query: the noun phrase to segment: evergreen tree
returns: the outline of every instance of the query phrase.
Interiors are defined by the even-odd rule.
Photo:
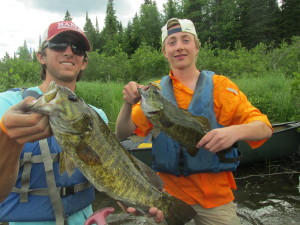
[[[23,46],[20,46],[17,51],[16,56],[17,54],[18,58],[27,62],[33,61],[32,60],[32,58],[31,53],[28,48],[27,45],[27,43],[25,39]]]
[[[109,0],[107,5],[105,21],[104,22],[104,27],[101,33],[100,34],[103,48],[102,48],[104,53],[108,55],[113,55],[120,51],[121,40],[121,35],[119,35],[120,25],[115,15],[116,11],[114,9],[114,5],[113,0]]]
[[[96,16],[95,30],[93,48],[95,51],[96,49],[101,50],[102,46],[101,36],[100,33],[98,21],[98,19]]]
[[[141,29],[140,20],[137,14],[138,13],[136,13],[133,19],[132,24],[131,34],[132,42],[132,48],[136,50],[141,44],[142,40],[142,36],[141,34],[142,30]]]
[[[68,10],[67,9],[64,19],[64,21],[72,21],[73,18],[71,16]]]
[[[149,0],[145,0],[140,9],[140,19],[139,17],[141,33],[139,34],[141,37],[141,41],[145,43],[150,46],[154,47],[155,49],[159,49],[160,45],[161,28],[162,24],[161,21],[161,17],[158,11],[157,6],[155,1]]]
[[[133,41],[132,35],[133,31],[133,26],[131,21],[128,21],[127,27],[124,29],[123,38],[122,48],[124,52],[125,52],[129,55],[131,55],[134,53],[135,47],[134,49],[133,44],[134,46]]]
[[[300,36],[300,4],[299,0],[283,0],[282,3],[281,10],[282,8],[281,15],[281,21],[280,25],[281,33],[281,38],[285,39],[290,40],[292,36]]]
[[[1,62],[6,63],[7,63],[8,60],[12,58],[10,56],[7,51],[6,53],[5,51],[5,54],[3,58],[2,57]]]
[[[86,13],[86,22],[83,29],[85,33],[85,34],[90,42],[91,45],[93,49],[94,50],[98,49],[97,42],[98,44],[98,38],[99,38],[96,33],[96,30],[92,23],[90,18],[89,17],[87,11]]]
[[[246,48],[251,48],[255,47],[259,43],[270,43],[276,36],[278,31],[276,27],[277,22],[275,19],[279,17],[277,16],[278,10],[277,0],[241,0],[241,11],[240,15],[241,21],[241,35],[242,33],[241,39],[243,46],[248,47]]]
[[[163,23],[164,25],[169,19],[174,18],[182,18],[183,14],[183,4],[182,0],[168,0],[166,4],[165,2],[163,5],[164,10]]]
[[[211,29],[208,36],[209,36],[212,43],[214,47],[226,48],[234,46],[235,41],[239,39],[239,35],[240,25],[237,9],[237,0],[214,0],[212,2],[211,15],[210,19]]]
[[[106,40],[105,41],[109,40],[109,39],[113,38],[114,35],[117,34],[118,30],[118,23],[116,15],[115,17],[116,10],[115,12],[114,7],[113,0],[109,0],[107,5],[105,21],[103,31],[102,29],[102,34]]]
[[[267,3],[266,16],[266,25],[264,32],[265,39],[264,43],[269,44],[273,42],[278,45],[281,41],[280,40],[280,9],[277,0],[267,0],[266,5]]]
[[[214,0],[184,0],[183,10],[184,14],[183,17],[192,20],[195,26],[200,41],[203,42],[207,42],[210,38],[212,23],[211,14],[212,6],[211,8],[212,2]]]
[[[32,52],[32,61],[34,62],[38,62],[36,54],[37,53],[34,49]]]

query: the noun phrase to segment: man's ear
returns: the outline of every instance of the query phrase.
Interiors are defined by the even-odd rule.
[[[40,52],[42,51],[38,51],[36,54],[37,60],[42,64],[46,64],[44,57],[44,55]]]
[[[86,56],[83,60],[83,64],[82,65],[81,70],[83,70],[87,67],[88,63],[88,59]]]
[[[163,56],[164,54],[165,59],[167,59],[165,48],[162,50]]]

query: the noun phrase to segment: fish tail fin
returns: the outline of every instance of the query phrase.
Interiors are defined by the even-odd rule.
[[[186,203],[174,197],[172,201],[172,205],[170,211],[171,212],[170,215],[166,216],[165,220],[167,221],[168,225],[183,225],[193,219],[193,218],[197,213],[192,207]]]

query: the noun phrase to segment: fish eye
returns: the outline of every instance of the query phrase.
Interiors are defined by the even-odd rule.
[[[68,95],[68,98],[70,101],[77,102],[77,100],[78,100],[76,95],[73,93],[72,93]]]

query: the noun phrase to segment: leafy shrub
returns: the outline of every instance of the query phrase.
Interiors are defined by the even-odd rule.
[[[212,49],[209,43],[205,45],[201,50],[200,48],[199,56],[197,62],[198,67],[202,69],[211,70],[218,74],[222,74],[233,78],[245,76],[248,74],[251,74],[251,76],[259,77],[263,73],[267,72],[267,63],[266,58],[267,46],[263,44],[258,44],[254,49],[249,50],[244,47],[243,48],[238,41],[235,46],[234,50],[226,49]]]
[[[88,81],[96,80],[104,82],[113,81],[119,81],[121,82],[127,79],[128,73],[128,58],[127,54],[123,52],[119,52],[119,54],[112,56],[108,56],[104,54],[99,54],[96,52],[92,52],[90,53],[89,54],[89,64],[84,72],[85,76],[84,74],[83,80]]]
[[[285,43],[287,42],[283,42],[279,47],[275,49],[271,52],[268,55],[269,64],[273,71],[279,71],[283,73],[288,77],[292,78],[296,72],[297,73],[300,74],[300,38],[299,36],[297,37],[293,37],[292,39],[292,43],[290,44]]]
[[[127,81],[133,80],[134,81],[140,82],[143,80],[150,79],[154,77],[162,76],[168,74],[168,64],[162,53],[149,46],[142,44],[135,52],[132,56],[133,57],[129,60],[130,64],[130,72]]]
[[[1,90],[5,90],[9,88],[14,87],[19,83],[22,82],[26,82],[35,83],[37,80],[40,81],[40,77],[39,73],[40,69],[40,65],[36,62],[32,62],[32,61],[29,62],[22,59],[17,58],[11,59],[13,58],[9,58],[4,61],[0,61],[0,76]]]

